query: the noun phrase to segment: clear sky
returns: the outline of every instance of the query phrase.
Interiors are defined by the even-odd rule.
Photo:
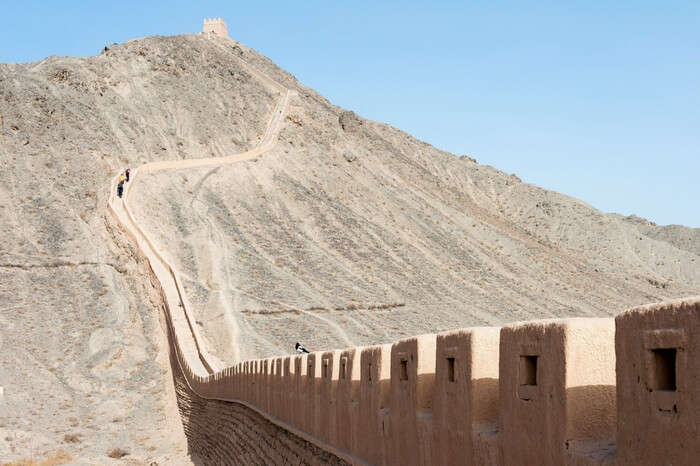
[[[0,20],[0,62],[30,62],[52,55],[97,55],[105,44],[156,34],[168,35],[201,31],[202,17],[223,17],[233,38],[261,52],[332,101],[367,118],[387,122],[442,149],[475,157],[478,161],[520,176],[523,180],[576,197],[604,211],[639,215],[661,224],[677,223],[700,228],[700,0],[656,1],[448,2],[306,1],[298,2],[191,1],[2,1]]]

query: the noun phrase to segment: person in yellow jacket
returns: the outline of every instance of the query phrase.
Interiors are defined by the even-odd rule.
[[[126,179],[124,173],[121,173],[119,177],[119,183],[123,183],[125,180]]]

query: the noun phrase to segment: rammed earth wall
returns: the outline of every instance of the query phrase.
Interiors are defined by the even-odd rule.
[[[694,465],[700,456],[700,378],[700,297],[631,309],[614,319],[564,319],[516,323],[500,328],[472,328],[435,335],[423,335],[387,345],[244,362],[202,378],[186,371],[177,381],[184,426],[193,450],[207,462],[285,464],[291,463],[420,464],[453,464]]]

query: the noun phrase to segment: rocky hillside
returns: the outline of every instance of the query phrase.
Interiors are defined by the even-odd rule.
[[[0,219],[0,350],[0,460],[49,454],[62,447],[76,460],[99,465],[114,449],[125,449],[134,461],[187,462],[186,447],[177,415],[160,312],[161,299],[148,269],[125,236],[106,216],[109,180],[120,169],[150,161],[231,155],[253,147],[261,138],[280,93],[248,71],[239,58],[295,92],[276,147],[258,160],[219,168],[167,171],[144,175],[131,193],[136,218],[181,272],[208,346],[223,360],[289,353],[297,339],[314,349],[385,342],[410,334],[552,316],[612,315],[634,304],[700,293],[698,232],[691,229],[689,239],[616,216],[602,213],[580,201],[521,182],[516,176],[440,151],[390,126],[369,121],[335,106],[247,47],[232,41],[195,36],[142,38],[110,47],[91,58],[49,58],[37,63],[0,66]]]
[[[135,214],[181,271],[208,343],[224,361],[289,353],[298,339],[314,350],[390,341],[404,336],[472,325],[491,325],[540,317],[613,315],[628,306],[699,292],[698,251],[597,210],[579,200],[523,183],[517,178],[469,159],[442,152],[389,126],[368,121],[325,100],[270,63],[248,54],[261,70],[296,92],[276,147],[258,160],[220,168],[154,173],[135,187]]]
[[[153,160],[202,157],[244,150],[257,144],[278,96],[248,73],[227,49],[196,36],[147,38],[112,47],[92,58],[48,58],[38,63],[0,66],[0,226],[0,384],[0,460],[51,455],[59,447],[88,464],[104,464],[108,452],[125,450],[131,459],[160,460],[169,465],[187,460],[186,445],[175,406],[166,343],[160,320],[160,295],[153,287],[148,268],[120,231],[114,231],[105,215],[110,180],[119,169]]]
[[[661,226],[642,218],[633,215],[624,218],[625,221],[636,226],[641,233],[652,238],[669,243],[679,249],[687,251],[700,256],[700,229],[696,228],[691,228],[680,225],[673,225]]]

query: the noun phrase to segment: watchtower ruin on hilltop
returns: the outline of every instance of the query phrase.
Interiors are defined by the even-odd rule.
[[[203,28],[202,33],[214,35],[220,37],[228,37],[227,30],[227,26],[222,18],[210,18],[212,19],[205,18],[203,21]]]

